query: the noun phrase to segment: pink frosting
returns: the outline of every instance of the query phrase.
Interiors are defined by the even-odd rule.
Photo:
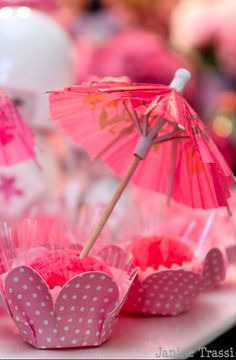
[[[80,258],[80,253],[75,250],[49,250],[49,251],[38,257],[29,265],[40,274],[44,279],[50,288],[52,289],[58,286],[62,287],[65,283],[77,275],[85,272],[94,271],[101,271],[106,273],[110,275],[110,273],[106,266],[101,262],[94,258],[90,257],[84,258]]]
[[[193,258],[193,253],[190,247],[186,244],[182,242],[178,239],[165,236],[149,236],[145,237],[136,238],[133,243],[131,249],[134,257],[134,261],[135,265],[140,267],[143,271],[148,267],[152,267],[157,270],[161,264],[169,269],[173,264],[181,265],[185,262],[190,262]]]

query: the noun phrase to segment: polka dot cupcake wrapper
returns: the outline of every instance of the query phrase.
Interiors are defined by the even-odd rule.
[[[24,340],[36,348],[41,349],[98,346],[111,337],[119,312],[125,301],[132,280],[128,279],[128,274],[121,297],[117,283],[113,280],[111,276],[101,272],[89,272],[78,275],[67,283],[65,285],[60,292],[54,305],[50,290],[45,282],[38,273],[28,267],[22,266],[14,269],[8,273],[5,283],[5,294],[11,315],[19,331]],[[122,288],[122,284],[118,285]]]
[[[226,249],[226,252],[228,260],[229,263],[232,264],[236,264],[236,245],[230,245],[232,246],[228,246]]]
[[[227,264],[224,254],[220,249],[214,248],[209,251],[199,271],[198,272],[190,271],[181,268],[158,271],[153,270],[151,274],[145,277],[137,276],[132,285],[126,302],[123,309],[128,312],[153,315],[172,316],[178,315],[190,309],[191,306],[195,298],[204,290],[212,288],[217,286],[224,280],[226,272]]]

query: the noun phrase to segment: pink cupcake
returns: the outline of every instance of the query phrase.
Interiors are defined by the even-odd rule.
[[[42,246],[36,239],[32,239],[33,246],[20,248],[20,241],[11,256],[9,249],[13,247],[10,239],[4,243],[11,245],[3,249],[3,255],[8,258],[8,263],[1,277],[3,305],[15,323],[22,338],[37,349],[66,348],[77,347],[98,346],[110,338],[120,311],[126,299],[130,287],[136,274],[130,266],[130,260],[128,256],[122,269],[118,269],[118,259],[110,259],[111,266],[106,265],[103,260],[96,257],[80,258],[80,250],[71,249],[69,242],[67,248],[63,242],[63,248],[55,248],[56,243]],[[26,221],[21,229],[21,240],[25,241],[29,234],[33,237],[32,227],[32,223]]]
[[[190,310],[194,301],[201,292],[218,286],[224,281],[228,264],[227,252],[222,242],[214,242],[215,212],[195,211],[173,204],[171,208],[163,207],[157,211],[152,203],[145,200],[142,205],[147,205],[147,214],[144,210],[146,222],[140,220],[140,227],[137,223],[134,227],[135,234],[127,236],[120,247],[109,245],[100,250],[99,255],[107,260],[110,255],[121,258],[121,253],[127,256],[128,252],[133,259],[134,264],[138,269],[138,275],[133,282],[124,307],[124,311],[138,314],[151,315],[174,316]],[[109,259],[105,262],[109,265]]]

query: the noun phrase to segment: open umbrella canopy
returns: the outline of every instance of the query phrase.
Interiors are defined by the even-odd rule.
[[[111,81],[107,82],[94,82],[66,88],[60,91],[50,93],[50,110],[52,119],[59,121],[64,129],[74,140],[85,148],[94,157],[100,157],[119,176],[125,174],[132,161],[132,153],[143,159],[148,154],[148,159],[140,163],[131,180],[135,184],[155,191],[164,193],[181,203],[194,208],[215,208],[221,206],[227,206],[227,200],[230,196],[229,188],[234,182],[234,177],[230,169],[208,133],[206,127],[175,86],[167,86],[152,84],[136,84]]]
[[[34,146],[34,139],[33,135],[31,131],[18,112],[11,101],[0,91],[0,166],[8,166],[22,162],[31,159],[35,157]]]

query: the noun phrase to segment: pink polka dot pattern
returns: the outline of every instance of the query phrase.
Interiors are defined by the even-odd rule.
[[[227,259],[230,264],[236,264],[236,245],[231,245],[232,246],[228,246],[226,249]]]
[[[122,298],[122,300],[117,303],[117,307],[111,312],[109,318],[108,316],[104,322],[101,333],[101,342],[103,342],[110,337],[117,322],[119,313],[123,306],[126,300],[128,295],[128,291],[127,291],[124,298]],[[136,278],[137,273],[135,272],[133,275],[133,279]]]
[[[54,326],[53,321],[55,319],[50,319],[50,323],[46,326],[43,324],[44,320],[48,320],[48,315],[53,308],[52,299],[48,287],[39,275],[31,269],[27,267],[18,267],[11,271],[7,277],[5,286],[7,299],[14,320],[23,339],[38,348],[44,341],[44,337],[50,335]],[[44,307],[40,306],[42,302],[46,303]]]
[[[183,269],[155,271],[143,280],[139,277],[135,279],[132,285],[126,302],[123,309],[128,312],[153,315],[172,316],[178,315],[188,310],[191,306],[194,299],[198,296],[200,292],[207,288],[217,286],[224,279],[226,270],[226,262],[222,252],[218,248],[210,250],[205,259],[203,266],[203,272],[199,271],[200,272],[187,271]]]
[[[99,272],[88,272],[74,278],[63,288],[59,296],[55,307],[56,313],[60,318],[59,335],[59,339],[62,343],[68,341],[72,346],[74,342],[78,346],[92,346],[100,343],[100,335],[103,323],[111,311],[115,308],[115,304],[119,297],[119,291],[117,286],[111,277]],[[107,298],[107,302],[103,301]]]
[[[205,289],[210,289],[220,285],[225,278],[226,274],[227,266],[227,262],[226,258],[221,250],[217,248],[212,248],[208,253],[205,260],[203,272],[203,277],[204,283],[203,285]]]
[[[200,276],[192,272],[181,270],[165,270],[167,271],[155,272],[149,276],[142,282],[138,279],[135,280],[129,294],[128,299],[125,305],[125,310],[128,311],[138,313],[156,315],[177,315],[188,310],[189,309],[194,298],[199,294],[202,285]]]
[[[125,296],[120,298],[118,286],[110,276],[101,272],[89,272],[81,274],[74,278],[63,287],[54,306],[50,291],[47,285],[37,272],[30,268],[22,266],[14,269],[7,276],[5,285],[6,295],[6,299],[9,305],[12,317],[20,333],[24,340],[35,347],[40,349],[49,348],[65,348],[93,346],[97,346],[108,339],[112,335],[113,328],[120,310],[125,300]],[[131,284],[127,288],[126,295]]]

